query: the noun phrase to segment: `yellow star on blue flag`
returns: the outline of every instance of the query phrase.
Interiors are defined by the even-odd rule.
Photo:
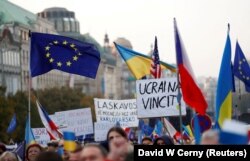
[[[30,62],[31,76],[33,77],[47,73],[51,70],[55,69],[66,72],[80,75],[92,78],[94,79],[96,76],[100,61],[100,54],[96,47],[92,44],[83,42],[67,37],[49,34],[39,33],[31,33],[31,55]]]
[[[250,92],[250,69],[249,65],[239,44],[237,40],[235,53],[234,66],[233,71],[234,75],[240,79],[240,80],[244,82],[245,86],[247,92]]]

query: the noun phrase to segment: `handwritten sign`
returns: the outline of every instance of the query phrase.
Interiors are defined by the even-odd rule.
[[[74,131],[76,136],[79,136],[93,133],[93,125],[91,112],[90,108],[82,108],[84,109],[79,109],[66,111],[56,112],[55,114],[57,121],[58,125],[63,125],[63,127],[59,129],[62,131]]]
[[[46,147],[48,142],[50,141],[50,139],[49,135],[46,130],[46,128],[32,128],[32,131],[34,135],[36,142],[43,146],[44,147]]]
[[[179,115],[179,108],[177,100],[178,92],[177,94],[179,86],[177,82],[177,78],[170,77],[172,78],[157,79],[137,80],[136,83],[137,100],[138,114],[138,118],[153,117],[175,116]],[[186,110],[184,104],[182,100],[181,105],[182,115],[186,115]]]
[[[125,100],[117,100],[99,99],[95,98],[94,100],[95,104],[95,108],[96,118],[98,122],[107,122],[115,124],[115,123],[119,122],[122,128],[123,127],[137,127],[138,125],[137,110],[136,101],[135,99]]]
[[[106,140],[107,134],[110,128],[111,128],[115,126],[115,124],[107,122],[95,122],[94,126],[95,132],[94,137],[95,141],[102,141]]]

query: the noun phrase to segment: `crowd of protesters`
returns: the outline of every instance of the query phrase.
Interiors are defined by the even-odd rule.
[[[13,152],[8,151],[3,143],[0,143],[0,161],[129,161],[133,161],[133,157],[134,151],[133,143],[128,139],[127,134],[121,127],[114,127],[108,130],[106,141],[99,143],[89,143],[82,145],[76,141],[77,145],[74,151],[65,151],[63,148],[63,140],[57,141],[52,141],[48,143],[46,148],[44,148],[40,145],[36,143],[31,144],[26,147],[25,154],[25,159],[23,160],[16,154]],[[147,137],[142,138],[141,143],[143,145],[172,145],[179,144],[173,139],[167,135],[163,135],[163,136],[155,138]],[[208,130],[202,134],[201,140],[201,144],[206,145],[210,145],[219,144],[219,133],[215,130]],[[184,144],[194,144],[190,140],[189,142]]]

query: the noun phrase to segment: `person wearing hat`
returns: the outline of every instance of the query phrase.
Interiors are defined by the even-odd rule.
[[[26,152],[26,160],[29,161],[35,161],[36,157],[43,151],[43,149],[39,144],[35,143],[33,144],[31,144],[27,147]]]

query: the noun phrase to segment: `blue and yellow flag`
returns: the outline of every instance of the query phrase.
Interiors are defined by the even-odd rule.
[[[136,79],[140,79],[146,75],[148,75],[150,74],[151,64],[152,61],[150,57],[144,55],[130,49],[124,47],[115,43],[114,43],[117,49],[121,56],[128,66],[131,72],[132,72]],[[161,69],[168,69],[173,72],[176,72],[176,68],[173,66],[163,62],[159,62],[161,63]]]
[[[246,89],[247,92],[250,92],[250,68],[246,58],[245,57],[243,52],[238,42],[238,40],[236,44],[235,56],[233,69],[234,75],[240,79],[240,80],[244,82]]]
[[[63,132],[64,144],[64,150],[69,151],[74,151],[76,148],[76,144],[75,139],[76,141],[75,134],[76,133],[72,132],[65,131]]]
[[[228,28],[228,33],[223,55],[218,80],[216,96],[216,124],[217,128],[220,128],[222,125],[224,120],[227,119],[231,119],[232,113],[232,90],[233,86],[232,77],[231,58],[231,45],[229,33],[229,26]]]
[[[31,55],[30,62],[31,76],[33,77],[44,74],[48,72],[53,69],[55,69],[66,72],[80,75],[92,78],[95,78],[98,68],[100,61],[100,53],[93,44],[86,43],[67,37],[55,35],[39,33],[31,33]]]
[[[25,137],[26,145],[27,145],[31,144],[36,143],[34,135],[31,128],[30,123],[29,117],[27,117],[26,122],[25,133]]]

